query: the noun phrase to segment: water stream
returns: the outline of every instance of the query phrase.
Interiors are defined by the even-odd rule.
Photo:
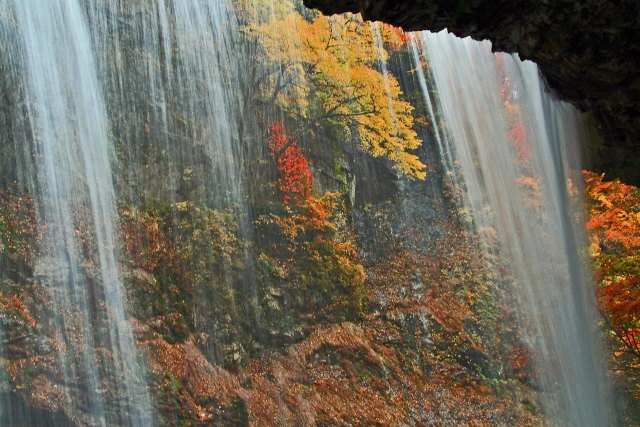
[[[72,418],[69,424],[146,426],[160,423],[149,396],[147,363],[136,344],[145,331],[133,318],[125,289],[119,250],[122,240],[118,204],[146,207],[164,204],[174,209],[174,228],[180,228],[176,204],[197,203],[201,206],[233,211],[243,239],[252,240],[248,183],[259,168],[246,159],[269,155],[256,117],[247,112],[248,92],[245,64],[255,60],[253,47],[241,44],[242,35],[232,1],[176,0],[0,0],[1,76],[14,93],[8,137],[16,155],[14,178],[34,196],[39,227],[44,232],[33,277],[51,294],[52,318],[47,330],[55,330],[55,375],[61,378],[56,411]],[[561,425],[610,426],[608,387],[603,375],[589,271],[583,260],[585,241],[580,213],[580,116],[572,106],[556,101],[545,90],[535,65],[512,56],[492,53],[490,44],[425,32],[410,35],[409,51],[444,168],[450,179],[465,194],[474,229],[483,236],[488,258],[505,258],[517,291],[521,333],[537,364],[540,385],[550,419]],[[253,259],[245,259],[241,289],[252,304],[250,327],[259,328],[260,314],[255,291]],[[12,415],[11,400],[0,400],[0,415],[13,424],[47,425],[39,411],[22,408]],[[393,122],[395,118],[386,57],[379,57],[379,68],[384,77]],[[233,300],[230,260],[221,269],[228,300]],[[371,23],[370,31],[379,53],[384,47],[380,25]],[[194,301],[203,312],[220,303],[222,291],[214,298]],[[285,115],[273,107],[265,121]],[[215,361],[217,342],[210,345],[210,359]],[[214,328],[197,324],[198,332],[212,332]],[[397,181],[401,193],[407,182]],[[269,69],[263,79],[275,78]]]
[[[544,89],[536,65],[505,54],[492,54],[490,43],[457,38],[445,32],[434,34],[425,32],[415,35],[413,50],[425,99],[431,112],[433,105],[419,60],[418,49],[423,49],[430,67],[444,126],[433,121],[442,157],[454,182],[466,190],[466,201],[471,210],[475,228],[484,236],[488,251],[497,252],[505,257],[516,282],[522,333],[533,351],[537,363],[547,411],[563,425],[596,426],[610,425],[608,388],[602,369],[597,338],[594,332],[596,314],[585,255],[584,219],[577,213],[569,213],[567,207],[581,207],[580,116],[571,105],[554,100]]]
[[[0,12],[5,17],[4,40],[10,47],[3,56],[18,87],[25,87],[24,107],[26,128],[20,142],[31,147],[32,156],[25,167],[37,177],[33,185],[39,222],[47,232],[37,273],[50,289],[56,309],[55,320],[62,333],[57,342],[59,366],[67,385],[83,389],[93,418],[90,422],[97,425],[120,423],[130,425],[146,425],[152,420],[146,387],[139,376],[141,372],[131,326],[125,308],[123,288],[116,256],[117,222],[111,165],[111,142],[108,135],[109,126],[102,86],[99,81],[89,28],[80,1],[57,2],[11,1],[0,2]],[[107,409],[106,394],[115,386],[116,406]],[[78,404],[65,389],[63,406],[69,407]],[[87,251],[92,263],[88,266],[82,259]],[[79,236],[78,229],[87,233]]]

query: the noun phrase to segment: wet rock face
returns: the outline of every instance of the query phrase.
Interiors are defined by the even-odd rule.
[[[381,20],[408,30],[425,30],[438,31],[445,28],[461,37],[470,36],[475,39],[490,39],[493,43],[494,49],[507,52],[518,52],[521,58],[535,61],[539,66],[549,86],[562,98],[594,114],[600,133],[604,140],[601,147],[594,144],[590,147],[592,167],[612,177],[618,177],[630,183],[640,184],[640,139],[636,136],[640,125],[640,28],[640,3],[635,0],[461,0],[457,1],[441,0],[402,1],[380,0],[303,0],[307,6],[317,8],[328,14],[347,12],[362,12],[366,19]]]

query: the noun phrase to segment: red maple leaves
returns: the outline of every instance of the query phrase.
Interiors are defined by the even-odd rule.
[[[638,188],[621,183],[619,180],[605,181],[604,176],[590,172],[585,172],[587,194],[589,199],[590,217],[587,225],[592,239],[591,253],[595,264],[598,282],[597,293],[598,305],[610,330],[615,334],[631,353],[640,359],[640,272],[640,192]]]
[[[314,183],[312,174],[309,168],[309,163],[306,157],[300,150],[296,141],[287,138],[283,126],[281,122],[276,122],[269,128],[269,147],[271,154],[277,163],[281,176],[277,181],[278,186],[282,196],[284,205],[293,204],[297,206],[304,205],[311,196]]]

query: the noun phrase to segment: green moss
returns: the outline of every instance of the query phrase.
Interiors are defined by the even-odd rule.
[[[23,369],[22,375],[24,383],[30,386],[32,381],[35,377],[36,371],[35,367],[34,367],[30,365],[26,365]]]
[[[3,382],[7,382],[11,381],[11,377],[9,373],[4,367],[0,367],[0,381]]]

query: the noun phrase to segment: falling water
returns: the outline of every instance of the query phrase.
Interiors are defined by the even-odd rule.
[[[580,135],[579,116],[571,106],[554,100],[542,86],[535,63],[521,61],[515,56],[492,53],[490,43],[456,38],[445,32],[434,34],[424,32],[415,36],[420,40],[413,48],[421,85],[431,115],[443,158],[458,185],[465,188],[476,228],[480,231],[494,230],[498,241],[499,253],[507,259],[517,287],[522,332],[536,357],[547,411],[561,425],[600,426],[612,424],[608,410],[607,386],[602,373],[596,336],[593,329],[596,322],[588,272],[581,257],[585,244],[582,228],[567,207],[575,205],[573,194],[580,185],[578,146]],[[424,49],[433,78],[445,129],[440,131],[417,50]]]
[[[203,1],[197,0],[133,2],[126,0],[92,0],[86,1],[92,36],[95,42],[100,73],[105,82],[108,110],[118,156],[118,195],[124,200],[138,207],[158,203],[189,202],[222,210],[233,209],[243,237],[248,238],[251,232],[247,213],[245,168],[250,166],[244,159],[246,130],[255,121],[244,117],[242,54],[237,20],[231,1]],[[212,302],[198,297],[198,303],[207,306]],[[247,283],[247,294],[253,292],[253,283]]]
[[[57,319],[55,330],[63,331],[55,345],[64,393],[63,412],[89,425],[150,425],[153,417],[128,315],[117,252],[119,246],[116,200],[140,205],[157,202],[181,202],[183,197],[222,209],[235,209],[245,234],[247,229],[242,138],[247,125],[243,115],[241,59],[236,39],[239,34],[233,8],[229,1],[201,1],[197,0],[132,2],[127,0],[73,0],[40,2],[33,0],[0,0],[0,36],[3,44],[2,69],[20,104],[13,107],[14,133],[10,135],[19,154],[16,176],[36,197],[40,227],[48,232],[36,274],[52,293]],[[30,421],[6,415],[18,424]],[[81,394],[87,402],[73,402]],[[80,412],[90,414],[91,419],[82,419]]]
[[[150,425],[161,419],[152,411],[145,375],[135,343],[145,333],[134,334],[124,288],[126,270],[117,262],[121,243],[117,203],[143,207],[197,202],[201,206],[235,210],[243,237],[251,242],[246,182],[253,171],[244,158],[260,159],[266,148],[255,123],[243,61],[253,61],[255,52],[243,51],[238,21],[230,0],[0,0],[0,74],[12,92],[11,125],[3,144],[10,140],[16,153],[15,178],[35,196],[40,229],[46,233],[34,275],[50,294],[55,318],[44,328],[55,339],[56,371],[58,410],[80,425]],[[446,34],[414,34],[411,54],[444,165],[459,186],[466,189],[477,230],[494,229],[500,244],[499,254],[508,260],[519,291],[522,328],[539,361],[549,414],[563,424],[608,425],[606,386],[600,375],[597,347],[591,328],[594,322],[588,278],[579,256],[583,236],[565,207],[573,203],[579,163],[573,156],[579,135],[578,117],[573,109],[550,98],[543,90],[535,66],[507,55],[493,56],[489,44],[455,39]],[[51,420],[36,420],[38,412],[12,414],[11,402],[1,402],[0,419],[16,425],[51,424]],[[390,78],[379,25],[371,25],[394,122]],[[251,260],[245,260],[246,277],[242,277],[245,296],[254,300]],[[220,301],[203,298],[193,303],[213,307]],[[419,64],[425,54],[431,65],[428,71]],[[265,116],[281,117],[281,113],[266,110]],[[406,224],[412,220],[407,209]]]
[[[86,422],[98,425],[118,423],[141,425],[149,423],[150,413],[147,391],[138,379],[139,367],[130,324],[125,310],[123,290],[115,250],[116,220],[108,125],[102,89],[99,82],[87,23],[80,3],[76,1],[46,2],[4,0],[0,4],[0,13],[5,17],[3,32],[5,43],[11,43],[12,49],[2,56],[17,82],[25,87],[25,108],[29,126],[23,136],[25,144],[32,143],[33,161],[29,168],[36,173],[37,181],[32,190],[37,196],[39,222],[49,232],[43,253],[48,254],[39,261],[41,279],[50,289],[59,317],[57,321],[63,333],[57,345],[64,384],[77,384],[85,391],[93,419]],[[111,380],[115,380],[116,395],[120,396],[118,408],[107,409],[104,396]],[[84,251],[91,251],[92,266],[82,262]],[[64,405],[68,407],[77,404],[66,391]],[[88,231],[84,240],[77,232],[84,228]],[[102,354],[104,349],[111,351],[109,357]],[[101,318],[105,323],[93,328]]]
[[[87,2],[92,37],[95,41],[99,68],[106,85],[109,114],[113,119],[114,132],[123,151],[124,160],[132,162],[121,172],[129,176],[128,182],[135,193],[128,196],[134,200],[142,193],[156,194],[174,201],[185,173],[184,164],[208,164],[207,170],[189,172],[209,178],[197,194],[201,199],[213,199],[219,207],[231,206],[242,198],[243,185],[241,175],[244,165],[241,157],[239,140],[243,122],[240,84],[242,79],[237,41],[238,31],[232,7],[228,1],[168,1],[132,2],[120,0],[93,0]],[[156,188],[144,188],[148,175],[167,176],[168,180],[155,180]],[[144,160],[144,164],[135,164],[131,161]]]

